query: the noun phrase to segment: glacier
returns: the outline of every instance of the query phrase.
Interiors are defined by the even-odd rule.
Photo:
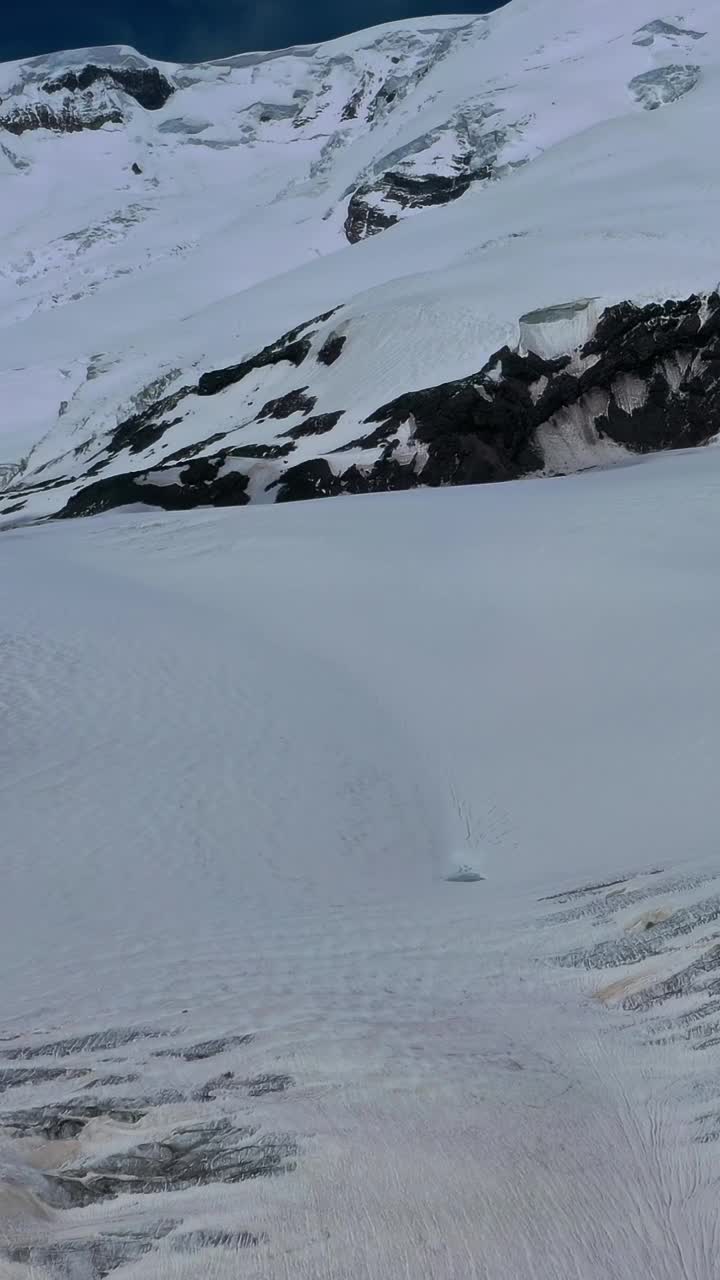
[[[233,510],[160,513],[147,509],[11,530],[3,535],[2,771],[3,867],[0,925],[4,1017],[0,1056],[0,1193],[8,1277],[99,1275],[109,1260],[124,1278],[431,1275],[556,1280],[649,1276],[711,1280],[716,1258],[718,875],[714,810],[718,732],[716,545],[720,454],[696,449],[572,477]]]
[[[4,1280],[377,1280],[405,1276],[450,1280],[713,1280],[717,1271],[716,1148],[720,1135],[720,880],[714,823],[719,738],[717,562],[720,382],[718,181],[711,144],[720,66],[720,19],[708,0],[667,15],[648,0],[515,0],[496,13],[397,22],[330,43],[177,67],[121,46],[65,52],[0,67],[0,600],[0,973],[0,1277]]]

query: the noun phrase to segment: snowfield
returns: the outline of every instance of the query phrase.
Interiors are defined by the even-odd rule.
[[[4,1021],[1,1060],[6,1276],[99,1276],[98,1248],[125,1280],[171,1277],[515,1277],[519,1280],[709,1280],[716,1274],[715,1145],[720,1133],[717,1076],[718,870],[714,810],[718,740],[718,605],[715,587],[720,455],[711,449],[564,479],[221,512],[134,512],[7,532],[2,538],[3,878],[0,929]],[[176,1166],[189,1142],[194,1150],[190,1183]],[[465,864],[484,880],[447,880]]]
[[[720,870],[715,819],[720,728],[720,451],[720,186],[713,142],[720,85],[720,17],[709,0],[668,16],[650,0],[514,0],[499,12],[396,23],[328,44],[174,67],[121,47],[73,51],[0,67],[0,964],[0,1280],[701,1280],[718,1277],[717,1144],[720,1139]]]

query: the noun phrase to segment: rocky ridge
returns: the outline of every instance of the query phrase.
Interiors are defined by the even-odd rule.
[[[244,505],[252,500],[279,501],[445,485],[495,482],[535,474],[557,474],[650,451],[697,446],[712,439],[720,419],[720,294],[714,293],[642,306],[627,302],[595,314],[594,302],[585,300],[523,316],[518,346],[501,348],[473,376],[400,395],[355,424],[351,404],[318,416],[312,382],[319,370],[343,361],[342,313],[329,313],[310,321],[239,364],[204,372],[195,383],[156,400],[120,424],[97,454],[83,459],[83,477],[55,483],[59,496],[70,487],[74,490],[60,510],[62,516],[88,515],[137,501],[174,510],[201,505]],[[203,413],[202,402],[219,397],[223,415],[237,424],[183,449],[173,446],[187,419]],[[262,378],[267,372],[294,386],[281,395],[265,400]],[[25,502],[33,491],[16,484],[5,495],[13,504]],[[585,339],[565,353],[562,347],[585,330]],[[135,464],[150,454],[159,460],[152,467]]]
[[[570,0],[552,0],[537,21],[515,0],[490,17],[454,17],[392,24],[326,44],[182,66],[152,61],[124,46],[78,50],[0,67],[0,177],[13,199],[0,203],[0,326],[5,336],[0,370],[5,436],[0,473],[2,521],[95,512],[136,501],[178,509],[509,479],[623,461],[629,454],[706,442],[716,435],[712,257],[714,178],[699,140],[710,108],[720,34],[708,3],[697,6],[691,23],[657,17],[650,0],[602,16],[578,30]],[[55,215],[38,226],[34,192],[40,174]]]

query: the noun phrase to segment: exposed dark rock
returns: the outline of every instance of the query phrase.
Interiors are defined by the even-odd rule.
[[[172,462],[183,462],[192,458],[214,444],[226,438],[229,433],[224,431],[218,432],[191,445],[189,445],[177,450],[173,453],[165,455],[163,462],[165,466]]]
[[[355,438],[333,450],[333,454],[340,454],[358,449],[375,450],[378,446],[387,444],[390,439],[395,437],[398,425],[388,420],[383,425],[368,433]]]
[[[492,166],[480,166],[457,174],[445,175],[431,173],[418,175],[389,170],[376,183],[360,186],[351,197],[344,227],[346,236],[351,244],[396,224],[400,216],[387,208],[388,204],[397,206],[399,210],[420,209],[447,204],[463,196],[472,184],[492,176]]]
[[[446,204],[463,196],[473,183],[490,177],[492,170],[488,167],[481,167],[477,171],[450,176],[436,174],[410,175],[397,172],[386,173],[384,180],[388,196],[403,208],[423,208]]]
[[[262,349],[259,353],[237,365],[210,371],[202,375],[195,390],[198,395],[213,395],[239,382],[256,370],[286,361],[297,367],[303,362],[310,350],[314,327],[326,322],[339,308],[333,309],[299,325],[284,334],[275,342]]]
[[[396,224],[399,220],[397,215],[387,213],[368,201],[369,190],[362,188],[353,194],[350,200],[344,226],[345,235],[349,243],[353,244],[389,228]]]
[[[254,444],[242,446],[236,446],[227,450],[227,456],[239,458],[253,458],[267,460],[273,460],[283,458],[292,452],[295,447],[293,441],[285,444]]]
[[[113,1028],[104,1031],[69,1037],[40,1044],[19,1046],[15,1045],[11,1048],[4,1048],[0,1051],[5,1059],[14,1060],[30,1060],[42,1057],[54,1057],[63,1058],[82,1053],[92,1053],[119,1048],[140,1040],[157,1039],[170,1033],[149,1028]]]
[[[203,457],[190,460],[180,475],[181,484],[190,486],[207,485],[213,484],[224,461],[224,456],[216,455],[212,457]]]
[[[258,417],[261,420],[271,417],[277,419],[283,419],[291,416],[296,413],[310,414],[316,403],[316,397],[306,395],[307,387],[303,387],[289,392],[280,397],[268,401],[259,412]]]
[[[341,115],[341,121],[349,121],[357,118],[364,99],[370,89],[373,77],[366,72],[361,78],[359,83],[344,106]]]
[[[276,502],[300,501],[318,497],[335,496],[343,492],[342,480],[332,470],[325,458],[318,458],[301,463],[290,469],[278,480],[267,486],[268,491],[278,488]]]
[[[239,382],[258,369],[286,361],[298,367],[308,355],[311,345],[310,336],[288,342],[282,340],[265,348],[255,356],[237,365],[207,372],[201,375],[196,390],[198,395],[214,395]]]
[[[543,413],[533,401],[529,386],[533,380],[529,369],[515,369],[515,354],[505,349],[498,357],[502,366],[502,379],[496,382],[483,371],[476,377],[405,395],[378,410],[367,421],[380,422],[396,431],[403,423],[414,420],[416,440],[430,446],[428,460],[422,470],[422,483],[431,485],[479,483],[510,479],[541,468],[543,459],[533,444],[535,428],[543,419]]]
[[[43,102],[28,107],[12,109],[7,115],[0,115],[0,127],[17,136],[29,131],[43,129],[56,132],[69,133],[80,132],[84,130],[97,130],[108,124],[120,124],[124,121],[121,111],[115,107],[91,113],[87,110],[79,112],[68,102],[56,111]]]
[[[342,491],[349,494],[359,495],[365,493],[396,491],[405,491],[418,486],[418,475],[412,464],[403,464],[385,454],[377,463],[363,466],[355,464],[342,474]]]
[[[327,339],[318,353],[317,358],[318,362],[328,366],[334,364],[341,354],[347,340],[346,335],[331,334]]]
[[[137,176],[142,174],[142,169],[137,162],[133,162],[131,168],[131,172]]]
[[[181,1057],[186,1061],[195,1061],[204,1060],[218,1055],[229,1049],[244,1046],[252,1042],[255,1036],[251,1033],[232,1035],[212,1039],[188,1046],[176,1046],[154,1052],[154,1056],[158,1057],[163,1056]]]
[[[94,1162],[67,1168],[48,1177],[75,1205],[82,1206],[121,1195],[184,1189],[210,1183],[230,1183],[286,1172],[295,1167],[292,1161],[297,1152],[296,1142],[288,1136],[263,1133],[249,1127],[237,1127],[229,1119],[221,1118],[176,1129],[160,1141],[146,1142],[102,1157]]]
[[[65,486],[72,477],[65,475],[58,478],[44,481],[34,479],[20,490],[17,488],[17,483],[13,485],[13,494],[20,492],[25,500],[32,493],[49,491],[53,489]],[[47,463],[38,468],[34,475],[38,475],[41,471],[45,470],[49,463]]]
[[[412,84],[410,77],[400,78],[392,74],[380,87],[368,105],[367,118],[369,122],[374,122],[385,113],[386,109],[394,103],[400,94],[403,98]],[[422,78],[422,71],[419,78]]]
[[[182,421],[182,415],[162,423],[138,421],[146,416],[142,414],[133,419],[126,422],[116,431],[111,440],[108,449],[111,453],[120,451],[123,447],[128,447],[130,452],[134,454],[142,452],[155,443],[172,427]]]
[[[249,500],[246,492],[249,481],[248,476],[235,471],[206,482],[194,483],[183,482],[181,476],[176,483],[163,483],[163,470],[159,467],[153,471],[121,474],[107,477],[93,482],[71,497],[64,508],[58,514],[58,518],[68,518],[98,514],[122,506],[141,503],[167,510],[188,510],[200,505],[224,506],[233,505],[245,505]]]
[[[379,408],[367,421],[378,426],[340,448],[339,453],[358,448],[383,450],[380,459],[337,473],[324,458],[312,459],[292,467],[268,487],[283,501],[431,485],[480,483],[512,479],[542,469],[543,456],[538,443],[538,430],[554,431],[556,418],[572,408],[587,416],[596,432],[636,452],[699,444],[707,441],[720,417],[720,300],[715,293],[704,303],[697,297],[642,307],[626,304],[605,310],[594,336],[571,369],[569,356],[553,360],[503,347],[475,376],[408,393]],[[398,430],[410,423],[418,447],[427,455],[418,467],[397,461],[394,455]],[[631,378],[634,400],[628,399],[627,380]]]
[[[281,502],[322,496],[509,480],[545,469],[556,439],[562,450],[571,450],[574,438],[587,456],[587,440],[611,441],[634,453],[706,444],[720,424],[720,296],[714,294],[641,306],[625,303],[604,310],[591,340],[573,354],[550,359],[531,350],[502,348],[476,373],[441,385],[410,391],[379,407],[366,421],[367,429],[335,451],[335,466],[321,455],[289,467],[266,486]],[[177,510],[195,505],[247,501],[248,476],[221,476],[225,459],[283,459],[290,445],[269,443],[228,448],[181,473],[178,483],[163,484],[169,459],[158,470],[108,477],[71,498],[62,515],[84,514],[138,500]],[[306,358],[313,337],[305,324],[240,365],[203,374],[198,385],[176,394],[213,394],[245,378],[253,370],[285,360],[296,366]],[[118,426],[111,446],[137,447],[165,426],[157,421],[176,404],[172,395]],[[308,411],[312,400],[303,387],[267,403],[257,418]],[[326,433],[337,424],[339,413],[314,416],[284,433],[289,442]],[[354,450],[365,450],[368,460],[341,468],[343,455]],[[549,322],[570,307],[547,309]],[[539,348],[546,342],[537,319]],[[191,458],[191,448],[172,457]]]
[[[71,92],[85,91],[98,81],[109,82],[130,96],[144,108],[150,110],[156,110],[164,106],[174,92],[174,88],[156,67],[146,68],[124,68],[100,67],[89,63],[80,72],[68,71],[56,79],[44,83],[42,87],[45,91],[51,93],[67,90]]]
[[[125,419],[115,430],[107,446],[107,452],[112,455],[127,447],[131,453],[141,452],[160,439],[169,428],[181,421],[183,417],[177,417],[165,422],[157,421],[170,413],[185,398],[192,392],[193,388],[185,385],[177,391],[155,402],[144,410]]]
[[[592,339],[581,352],[580,372],[570,373],[568,358],[545,360],[531,352],[524,356],[505,347],[475,376],[402,396],[372,414],[368,422],[381,421],[395,428],[413,419],[417,439],[429,447],[429,460],[420,473],[422,484],[472,483],[512,478],[532,471],[543,465],[536,438],[541,425],[552,431],[555,416],[573,407],[585,412],[597,432],[636,452],[692,446],[707,442],[720,420],[720,297],[712,294],[704,316],[700,297],[640,307],[628,303],[606,310]],[[591,394],[601,392],[605,411],[584,410]],[[634,379],[635,403],[628,404],[626,378]]]
[[[284,434],[295,440],[315,435],[329,433],[337,424],[345,412],[341,410],[336,412],[323,414],[308,418],[298,426],[289,429]]]

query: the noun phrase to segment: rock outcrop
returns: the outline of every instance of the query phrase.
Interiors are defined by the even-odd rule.
[[[18,136],[29,131],[42,129],[62,133],[72,133],[103,128],[107,124],[122,125],[127,117],[123,107],[123,98],[129,98],[146,110],[159,110],[175,92],[175,86],[155,67],[124,67],[98,66],[91,63],[78,70],[68,70],[57,78],[44,81],[30,95],[26,94],[12,102],[5,111],[0,110],[0,129]]]
[[[598,313],[595,301],[583,299],[522,316],[518,347],[503,347],[474,375],[435,386],[412,390],[375,409],[351,440],[332,445],[335,429],[350,409],[314,415],[316,400],[306,385],[263,403],[250,375],[283,361],[295,369],[304,363],[309,382],[315,328],[327,315],[293,331],[240,364],[202,374],[198,383],[163,398],[115,430],[107,454],[88,469],[98,475],[123,449],[129,457],[171,430],[198,396],[232,392],[257,403],[241,430],[279,420],[274,443],[234,444],[231,431],[207,439],[200,457],[196,448],[175,451],[159,466],[103,476],[81,486],[65,505],[62,516],[85,515],[137,501],[176,510],[199,505],[242,505],[252,500],[283,502],[343,494],[502,481],[532,474],[558,474],[640,453],[700,445],[708,441],[720,427],[720,294],[639,306],[627,301]],[[317,454],[291,463],[293,449],[317,438]],[[260,490],[249,482],[259,462],[266,468]],[[332,352],[335,360],[342,361],[342,346]]]

